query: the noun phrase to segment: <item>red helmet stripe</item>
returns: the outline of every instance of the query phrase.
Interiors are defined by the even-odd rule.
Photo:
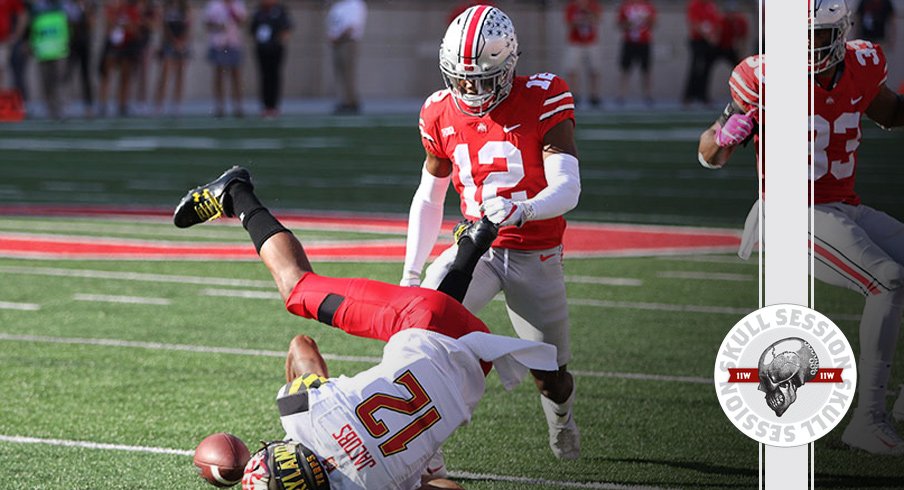
[[[461,57],[463,62],[467,62],[469,58],[473,64],[479,53],[479,36],[484,19],[490,8],[489,6],[481,5],[476,7],[467,23],[465,41],[462,47]]]

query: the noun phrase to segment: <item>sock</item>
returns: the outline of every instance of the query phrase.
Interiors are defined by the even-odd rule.
[[[886,393],[898,335],[900,329],[902,310],[904,306],[904,289],[898,289],[867,297],[860,325],[860,345],[858,391],[859,399],[856,412],[864,416],[870,413],[883,417],[886,413]]]
[[[261,248],[268,238],[279,232],[288,231],[269,211],[259,200],[253,192],[253,188],[249,184],[242,182],[238,182],[228,187],[227,192],[231,200],[231,209],[224,209],[227,213],[240,218],[243,226],[249,234],[257,252],[260,253]]]
[[[548,422],[552,425],[553,424],[561,426],[567,424],[572,417],[572,409],[576,390],[573,389],[567,400],[562,403],[555,403],[552,400],[541,394],[541,405]]]
[[[437,290],[443,292],[461,302],[462,302],[466,294],[471,281],[474,269],[479,261],[482,254],[469,237],[464,237],[459,241],[456,256],[448,272],[441,282]]]

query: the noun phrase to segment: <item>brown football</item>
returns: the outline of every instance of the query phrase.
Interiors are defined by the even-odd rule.
[[[237,437],[231,434],[221,432],[210,435],[203,439],[195,450],[193,462],[198,469],[201,477],[211,484],[218,487],[230,487],[240,482],[242,478],[244,468],[250,457],[249,451],[245,444]]]

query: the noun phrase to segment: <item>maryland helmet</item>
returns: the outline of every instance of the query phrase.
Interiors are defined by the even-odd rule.
[[[469,8],[455,18],[447,29],[440,48],[440,66],[445,84],[452,94],[457,107],[466,114],[481,116],[487,113],[503,101],[511,92],[518,55],[518,43],[513,24],[507,15],[497,8],[485,5],[477,5]]]
[[[313,452],[301,443],[294,441],[276,441],[267,443],[251,457],[245,467],[242,482],[242,490],[284,490],[288,488],[303,488],[311,490],[329,490],[330,486],[328,477],[324,467]]]

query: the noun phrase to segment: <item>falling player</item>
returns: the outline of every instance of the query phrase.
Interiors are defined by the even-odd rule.
[[[886,59],[880,46],[862,40],[846,41],[851,22],[845,0],[816,0],[812,3],[814,20],[810,71],[815,81],[813,88],[815,103],[811,129],[813,148],[811,173],[814,184],[812,251],[815,265],[814,276],[821,281],[860,292],[866,298],[859,328],[860,343],[858,405],[841,438],[848,445],[878,454],[904,454],[904,442],[887,419],[886,393],[904,306],[904,224],[892,217],[863,204],[854,189],[863,114],[884,128],[904,126],[904,96],[896,94],[886,86],[887,70]],[[729,82],[733,100],[718,121],[700,136],[700,163],[711,169],[723,166],[736,148],[750,138],[756,122],[765,124],[760,89],[764,90],[764,55],[748,57],[736,67]],[[747,258],[758,234],[757,209],[754,205],[745,230],[740,256]],[[893,411],[896,417],[904,421],[904,396],[900,396]]]
[[[443,204],[450,180],[460,195],[462,215],[473,221],[484,216],[501,227],[492,249],[478,263],[469,289],[458,292],[469,311],[480,311],[498,293],[503,290],[510,318],[519,337],[556,345],[559,370],[533,372],[548,425],[550,447],[557,458],[573,459],[580,456],[579,431],[573,416],[574,381],[566,366],[570,359],[569,325],[562,259],[562,238],[566,224],[562,215],[576,207],[581,187],[574,133],[574,100],[565,81],[552,74],[542,73],[531,76],[514,76],[519,52],[514,26],[508,16],[496,7],[478,5],[465,10],[449,25],[440,49],[440,66],[447,88],[431,95],[421,109],[419,125],[426,156],[420,183],[411,205],[402,286],[419,286],[422,269],[437,239],[443,216]],[[428,268],[422,286],[439,288],[456,253],[453,245]]]
[[[555,369],[555,349],[549,345],[490,334],[485,324],[446,293],[422,288],[408,288],[365,279],[332,278],[315,274],[300,242],[263,205],[254,193],[249,171],[235,166],[212,182],[188,192],[174,212],[174,224],[184,228],[224,216],[239,216],[264,264],[270,271],[289,312],[342,329],[350,334],[387,341],[381,363],[353,377],[328,378],[328,370],[314,340],[304,335],[293,338],[286,361],[286,384],[277,394],[277,404],[288,441],[271,442],[249,460],[242,483],[243,490],[306,488],[311,489],[413,489],[421,487],[421,477],[429,460],[456,428],[467,423],[485,389],[484,379],[493,361],[504,387],[511,390],[530,369]],[[454,277],[467,278],[480,256],[488,249],[496,235],[496,227],[485,219],[459,231],[459,253],[451,268],[462,273]],[[444,488],[461,488],[447,480]]]

